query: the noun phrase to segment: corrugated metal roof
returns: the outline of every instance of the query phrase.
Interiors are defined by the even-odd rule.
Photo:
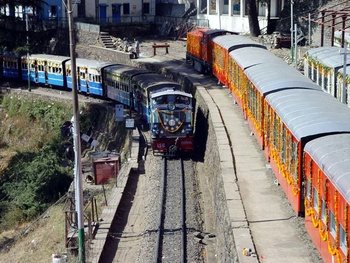
[[[301,89],[289,89],[278,92],[272,93],[266,96],[267,101],[275,111],[288,128],[298,140],[310,136],[315,136],[329,133],[350,132],[350,110],[346,105],[341,103],[329,94],[322,92],[313,90]]]
[[[268,71],[266,70],[267,64],[259,64],[252,67],[246,69],[246,73],[247,77],[251,80],[259,91],[264,96],[268,93],[289,88],[301,88],[310,89],[321,90],[321,87],[313,82],[298,71],[290,66],[282,60],[275,60],[274,62],[268,63]]]
[[[340,134],[338,135],[332,135],[319,138],[315,139],[306,144],[305,150],[313,159],[322,170],[332,183],[338,190],[347,201],[350,202],[350,134]]]
[[[235,49],[249,46],[253,46],[262,48],[266,49],[266,47],[262,44],[256,42],[246,37],[239,35],[221,35],[219,36],[213,37],[213,42],[214,42],[226,49],[230,52],[231,50]]]
[[[256,47],[246,47],[244,48],[232,50],[229,54],[237,63],[241,68],[245,69],[251,66],[263,63],[272,63],[276,61],[282,61],[281,59],[270,52],[268,50]],[[249,59],[246,58],[249,57]]]
[[[306,55],[328,67],[335,69],[335,68],[342,67],[344,64],[344,51],[342,48],[336,47],[321,47],[313,49],[312,49],[306,52]],[[350,65],[350,54],[347,54],[347,65]]]

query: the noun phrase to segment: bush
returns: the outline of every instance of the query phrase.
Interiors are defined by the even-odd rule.
[[[49,205],[56,201],[58,198],[66,193],[72,180],[71,169],[62,167],[60,157],[60,149],[56,144],[44,146],[42,150],[37,153],[19,153],[12,161],[4,175],[3,183],[0,187],[0,194],[6,202],[23,211],[23,218],[26,220],[31,220],[47,209]],[[4,204],[1,210],[4,209]]]

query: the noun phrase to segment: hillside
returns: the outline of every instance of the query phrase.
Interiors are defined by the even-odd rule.
[[[60,126],[64,120],[72,118],[72,107],[69,93],[65,98],[58,93],[54,93],[33,89],[31,93],[23,89],[13,88],[10,95],[1,95],[2,103],[9,99],[13,100],[28,101],[28,103],[38,103],[46,105],[47,110],[44,115],[49,116],[51,121],[57,121],[57,131],[52,133],[43,127],[43,123],[34,121],[29,122],[20,114],[11,114],[5,106],[0,106],[0,169],[0,176],[7,169],[11,168],[11,164],[21,152],[39,151],[52,136],[60,135]],[[52,253],[62,253],[66,251],[64,239],[65,225],[65,211],[69,210],[67,195],[62,195],[59,200],[33,221],[18,223],[3,229],[0,234],[0,263],[15,262],[44,262],[51,262]],[[126,133],[122,124],[115,122],[113,105],[106,102],[82,97],[80,106],[82,110],[81,123],[81,131],[98,140],[99,144],[95,149],[83,141],[82,146],[83,166],[87,171],[91,170],[91,159],[90,154],[96,151],[108,151],[121,152],[123,148],[128,149],[125,143]],[[89,198],[93,196],[98,200],[97,205],[100,211],[104,205],[101,187],[86,185],[85,193]],[[16,212],[5,216],[1,213],[0,225],[16,220]],[[64,109],[61,113],[57,111],[56,104]],[[104,188],[108,190],[109,186],[107,184]],[[54,116],[61,116],[56,120]],[[71,177],[74,174],[70,170]],[[71,258],[70,262],[75,262]]]

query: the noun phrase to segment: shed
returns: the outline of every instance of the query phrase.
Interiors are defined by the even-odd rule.
[[[97,185],[104,184],[109,182],[110,178],[117,178],[120,168],[120,154],[118,153],[106,152],[98,152],[100,153],[96,153],[92,154],[93,171],[94,177],[94,183]]]

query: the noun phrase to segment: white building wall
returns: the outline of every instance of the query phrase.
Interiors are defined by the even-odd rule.
[[[200,10],[204,9],[198,5],[200,5],[200,0],[197,0],[196,4],[199,6],[197,15],[197,19],[209,19],[209,27],[213,29],[223,29],[243,34],[249,33],[249,24],[248,17],[245,13],[245,0],[230,0],[228,6],[223,6],[223,0],[207,0],[207,4],[208,8],[206,14],[199,14]],[[260,29],[267,28],[267,16],[268,12],[267,7],[260,4],[258,10],[259,15],[258,18]],[[277,0],[271,0],[271,18],[278,16],[277,4]],[[239,5],[239,11],[237,11],[237,5]],[[282,7],[284,3],[282,0]],[[234,9],[234,4],[236,6]],[[220,12],[220,15],[217,13]]]
[[[90,17],[95,18],[96,14],[95,1],[85,1],[85,7],[86,17]]]

